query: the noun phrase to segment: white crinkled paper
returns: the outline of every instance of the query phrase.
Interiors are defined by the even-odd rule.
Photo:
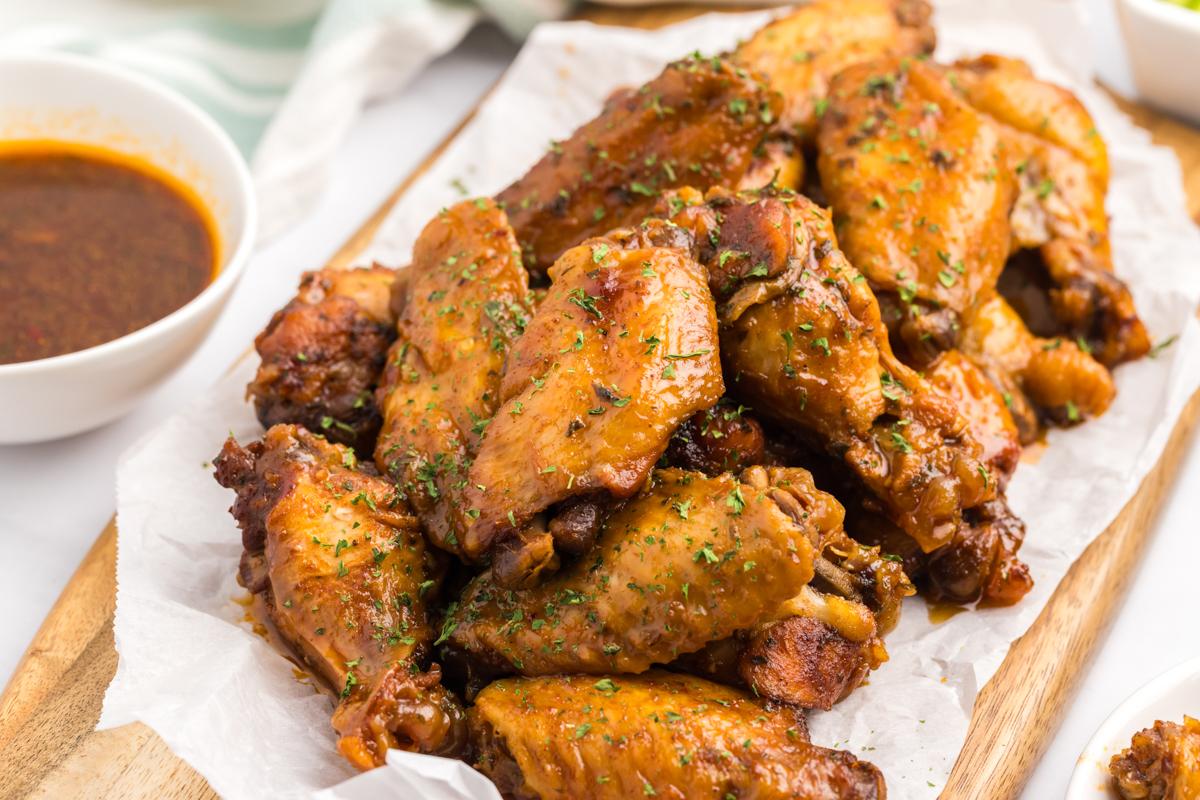
[[[975,696],[1003,659],[1010,643],[1028,628],[1073,560],[1116,517],[1158,458],[1185,402],[1200,385],[1200,325],[1193,316],[1200,296],[1200,233],[1185,214],[1180,168],[1172,152],[1155,146],[1090,83],[1086,32],[1078,5],[1041,0],[944,3],[939,9],[939,59],[990,51],[1026,58],[1040,75],[1070,87],[1085,101],[1109,147],[1113,179],[1108,200],[1116,270],[1132,287],[1141,314],[1159,341],[1178,334],[1179,340],[1157,356],[1117,369],[1118,399],[1104,416],[1076,429],[1050,432],[1048,449],[1037,464],[1021,464],[1009,488],[1010,504],[1029,526],[1022,556],[1031,566],[1036,588],[1015,608],[979,610],[931,626],[922,599],[907,600],[902,625],[887,639],[891,660],[833,712],[810,714],[814,743],[851,750],[883,768],[891,798],[935,798],[964,740]],[[224,381],[126,452],[118,470],[118,596],[115,636],[121,662],[104,701],[101,729],[143,720],[229,800],[314,797],[326,800],[376,800],[422,796],[436,800],[496,797],[486,780],[455,762],[392,752],[388,767],[358,777],[335,753],[329,701],[293,676],[293,668],[245,625],[235,576],[241,549],[239,532],[227,511],[233,495],[216,484],[207,465],[230,430],[243,442],[262,433],[243,395],[255,363],[245,358]],[[595,114],[612,89],[645,83],[669,60],[697,49],[710,54],[731,47],[770,18],[758,12],[741,15],[708,15],[654,33],[597,27],[586,23],[554,23],[538,27],[513,66],[465,130],[397,205],[360,261],[404,265],[416,235],[437,210],[461,198],[456,182],[478,195],[492,194],[523,173],[554,139],[562,139]]]

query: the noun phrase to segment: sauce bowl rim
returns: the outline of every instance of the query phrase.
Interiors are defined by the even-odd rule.
[[[81,350],[35,360],[0,365],[0,378],[49,372],[74,366],[136,348],[157,337],[184,328],[222,296],[232,290],[247,266],[256,242],[258,223],[257,197],[247,163],[227,132],[195,102],[169,86],[125,67],[91,56],[52,51],[0,55],[0,69],[11,64],[43,64],[73,68],[101,75],[107,79],[133,85],[153,96],[153,101],[174,105],[215,142],[222,156],[231,164],[234,174],[234,190],[243,203],[241,236],[214,279],[198,294],[178,309],[148,325],[118,338]],[[104,110],[104,98],[98,98],[97,107]]]

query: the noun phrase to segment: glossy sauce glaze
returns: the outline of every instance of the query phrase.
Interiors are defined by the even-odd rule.
[[[131,158],[95,148],[51,142],[22,142],[0,146],[0,310],[0,365],[30,361],[82,350],[125,336],[174,312],[199,294],[215,278],[217,242],[210,219],[188,188],[156,169]]]

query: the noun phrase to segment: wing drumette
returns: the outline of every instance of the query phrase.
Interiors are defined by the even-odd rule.
[[[623,499],[637,492],[666,448],[677,426],[698,411],[715,405],[724,390],[718,352],[715,312],[703,269],[690,258],[690,238],[685,232],[656,221],[647,228],[616,232],[569,250],[551,269],[553,285],[509,357],[499,394],[503,403],[488,426],[464,488],[465,510],[472,520],[463,540],[465,554],[475,559],[492,552],[494,580],[509,588],[535,581],[539,569],[525,558],[531,542],[554,536],[534,517],[556,503],[596,491]]]
[[[460,506],[468,469],[475,456],[483,427],[501,405],[501,374],[511,346],[532,314],[528,282],[513,234],[503,211],[490,200],[466,201],[442,212],[424,229],[414,248],[414,262],[395,287],[400,337],[388,354],[388,366],[377,395],[385,420],[374,455],[379,468],[394,478],[412,505],[431,541],[442,549],[461,554],[464,525]]]
[[[242,448],[230,437],[215,462],[217,481],[239,493],[231,511],[242,529],[245,550],[239,575],[247,590],[262,597],[269,619],[309,667],[328,682],[341,701],[332,718],[341,754],[361,770],[383,765],[388,747],[445,755],[458,754],[465,743],[464,716],[457,700],[440,686],[440,671],[436,665],[423,673],[433,635],[425,604],[435,598],[443,571],[435,552],[428,549],[415,518],[390,483],[358,467],[352,452],[292,425],[271,427],[264,440]]]
[[[772,122],[778,118],[782,105],[779,94],[770,92],[758,78],[726,60],[716,57],[709,59],[687,59],[669,64],[662,74],[638,90],[616,94],[597,118],[580,128],[567,140],[557,144],[523,177],[496,196],[509,213],[530,271],[542,275],[565,251],[585,240],[647,216],[660,190],[686,185],[737,187]]]
[[[886,792],[880,771],[850,754],[809,745],[804,712],[697,678],[657,671],[638,676],[618,676],[597,680],[594,675],[502,680],[481,692],[469,713],[475,767],[493,780],[505,796],[546,799],[568,797],[578,800],[613,800],[652,795],[675,798],[838,798],[842,800],[881,800]]]
[[[395,271],[376,266],[366,269],[343,270],[333,269],[304,273],[297,296],[275,314],[265,330],[258,335],[255,343],[262,362],[246,393],[253,397],[258,418],[266,429],[276,424],[298,424],[323,434],[333,441],[351,446],[362,456],[371,452],[382,421],[373,394],[383,369],[385,353],[394,337],[395,315],[389,310],[389,294]]]

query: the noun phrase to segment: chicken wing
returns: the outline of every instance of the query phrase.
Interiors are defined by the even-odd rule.
[[[1200,797],[1200,721],[1185,715],[1183,724],[1155,720],[1154,725],[1133,735],[1131,746],[1112,758],[1109,765],[1113,788],[1122,800],[1193,800]]]
[[[1115,396],[1115,386],[1108,370],[1074,342],[1061,337],[1047,340],[1035,337],[1008,303],[997,294],[986,300],[967,325],[961,341],[962,352],[980,364],[1009,375],[1043,415],[1058,424],[1072,424],[1103,414]]]
[[[333,269],[304,273],[297,296],[275,314],[265,330],[258,335],[254,344],[262,360],[254,380],[248,386],[247,395],[253,397],[257,416],[265,429],[277,424],[298,424],[325,435],[329,440],[350,446],[363,455],[371,452],[382,421],[373,394],[383,369],[386,351],[394,337],[395,315],[389,310],[389,294],[395,271],[378,266],[366,269],[343,270]]]
[[[693,677],[656,671],[640,675],[596,679],[594,675],[501,680],[481,692],[469,714],[476,768],[492,779],[505,795],[523,800],[569,797],[578,800],[614,800],[651,795],[674,798],[720,798],[729,797],[880,800],[887,794],[880,770],[848,753],[809,745],[803,711]]]
[[[982,458],[1003,490],[1018,464],[1022,449],[1020,432],[1009,407],[1013,401],[1006,401],[1003,392],[994,385],[984,370],[968,357],[956,350],[944,352],[925,374],[934,390],[953,401],[970,426],[972,435],[983,447]]]
[[[1107,150],[1085,108],[1072,93],[1035,78],[1024,62],[993,56],[986,56],[970,61],[960,61],[949,74],[972,105],[1000,122],[1000,132],[1021,189],[1011,216],[1016,246],[1038,248],[1055,288],[1050,294],[1065,335],[1087,340],[1101,363],[1111,366],[1146,355],[1151,341],[1127,287],[1113,273],[1104,201],[1108,182]]]
[[[770,92],[756,76],[722,58],[691,59],[670,63],[659,76],[638,90],[617,94],[598,117],[552,148],[526,175],[496,196],[509,213],[528,267],[535,276],[543,276],[562,254],[586,239],[642,219],[650,211],[660,190],[686,185],[737,187],[772,122],[777,119],[783,105],[779,94]]]
[[[441,638],[450,642],[446,659],[464,661],[471,674],[487,677],[514,671],[533,676],[563,672],[636,673],[694,651],[771,616],[813,578],[813,538],[819,538],[814,522],[801,515],[798,521],[778,504],[771,490],[757,491],[726,473],[714,478],[673,470],[656,471],[637,496],[612,512],[591,551],[534,589],[501,591],[486,571],[472,582],[447,620]]]
[[[292,425],[271,427],[264,440],[242,448],[231,437],[215,460],[217,482],[238,492],[232,511],[242,530],[245,550],[239,577],[249,592],[261,595],[271,622],[310,668],[329,683],[341,699],[331,721],[339,736],[337,748],[350,763],[363,770],[383,764],[388,747],[453,756],[465,746],[465,720],[459,702],[440,685],[440,669],[435,665],[423,673],[433,635],[426,604],[435,598],[444,572],[435,551],[429,550],[410,509],[390,483],[358,467],[353,452]]]
[[[898,525],[930,551],[951,539],[965,510],[995,497],[996,485],[980,458],[983,452],[957,408],[893,356],[874,294],[840,251],[828,215],[805,198],[785,192],[777,196],[732,196],[713,191],[704,205],[694,205],[694,194],[667,198],[677,224],[703,232],[700,255],[721,302],[721,355],[733,397],[755,408],[760,417],[807,438],[815,447],[845,461]]]
[[[423,529],[437,547],[461,555],[466,523],[461,506],[467,472],[476,455],[483,427],[501,405],[501,372],[512,345],[532,315],[532,300],[515,239],[504,212],[490,200],[463,201],[438,215],[423,231],[414,248],[414,262],[395,287],[399,337],[388,354],[387,369],[376,396],[385,418],[374,455],[379,469],[394,478],[421,520]]]
[[[856,62],[889,55],[912,56],[933,52],[937,36],[930,22],[931,8],[924,0],[819,0],[806,5],[762,28],[748,41],[740,45],[732,55],[733,61],[765,75],[772,89],[784,95],[782,126],[805,144],[813,143],[819,118],[827,100],[830,83],[835,75]]]
[[[939,352],[956,347],[962,322],[994,288],[1010,250],[1009,212],[1017,192],[996,125],[968,105],[939,70],[922,62],[892,58],[853,65],[832,80],[829,109],[820,121],[818,166],[824,191],[832,206],[842,247],[850,261],[867,279],[875,292],[895,295],[903,315],[897,330],[912,359],[920,365],[931,363]]]
[[[500,389],[501,407],[488,424],[464,490],[465,507],[473,520],[463,541],[465,554],[476,559],[498,547],[501,552],[523,547],[530,537],[522,533],[540,511],[574,496],[599,490],[621,499],[636,493],[668,445],[676,428],[693,414],[718,402],[724,390],[718,351],[715,313],[704,270],[690,256],[690,236],[657,221],[638,230],[617,231],[568,251],[551,269],[552,287],[510,355]],[[493,557],[494,579],[508,588],[525,583],[534,573],[509,564],[507,555],[503,564]]]

